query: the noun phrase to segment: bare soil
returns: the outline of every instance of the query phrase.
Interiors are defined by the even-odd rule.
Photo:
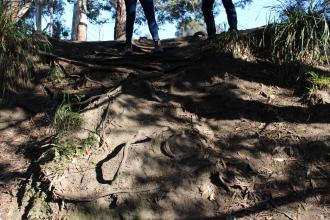
[[[151,42],[147,40],[136,41],[133,55],[123,55],[124,42],[68,42],[52,40],[52,53],[45,54],[45,63],[35,77],[35,87],[23,94],[13,96],[11,105],[2,105],[0,109],[0,203],[0,219],[174,219],[189,218],[246,219],[330,219],[330,104],[306,105],[293,83],[287,80],[279,67],[263,59],[216,53],[207,47],[207,41],[198,37],[164,40],[164,53],[158,54],[152,51]],[[64,93],[77,94],[83,98],[81,106],[75,106],[84,118],[83,126],[66,137],[84,139],[91,133],[98,135],[97,142],[81,156],[61,161],[49,161],[45,159],[54,137],[51,121],[57,106],[62,102]],[[65,76],[56,82],[50,80],[48,72],[50,62],[61,68]]]

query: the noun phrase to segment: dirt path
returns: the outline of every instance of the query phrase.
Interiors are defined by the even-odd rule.
[[[116,42],[93,42],[87,43],[53,42],[52,54],[46,56],[48,61],[55,61],[66,75],[56,83],[51,82],[42,71],[36,79],[35,95],[28,100],[18,96],[15,102],[23,108],[2,108],[0,112],[1,176],[0,200],[2,205],[0,209],[0,219],[27,218],[60,218],[79,219],[140,218],[185,218],[212,217],[223,219],[330,219],[330,178],[330,110],[329,105],[306,106],[273,65],[264,61],[249,61],[225,55],[220,55],[205,49],[205,41],[193,37],[164,41],[165,50],[163,54],[152,53],[149,41],[136,42],[134,55],[126,56],[121,53],[124,44]],[[51,163],[47,166],[30,163],[40,157],[45,149],[41,147],[51,136],[50,121],[52,113],[61,100],[63,92],[84,95],[84,99],[91,100],[83,106],[82,113],[85,118],[84,130],[96,130],[102,117],[102,144],[85,155],[63,166],[61,174],[56,173],[56,164]],[[103,94],[114,88],[120,91],[115,97],[102,99]],[[101,94],[100,99],[88,99]],[[33,172],[37,177],[30,176]]]

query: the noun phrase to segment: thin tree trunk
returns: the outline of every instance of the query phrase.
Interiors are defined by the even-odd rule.
[[[125,31],[126,15],[126,11],[125,4],[124,0],[117,0],[116,3],[116,16],[114,34],[114,39],[117,40],[125,40]]]
[[[54,2],[52,1],[50,2],[49,11],[50,15],[49,28],[49,33],[50,37],[53,37],[54,27],[54,20],[53,16],[54,12]]]
[[[39,0],[37,1],[36,2],[36,16],[35,14],[36,18],[35,16],[36,22],[36,28],[38,32],[41,32],[42,30],[42,2]]]
[[[79,5],[79,20],[77,32],[77,40],[80,41],[86,41],[87,39],[87,0],[79,0],[80,4]]]
[[[76,40],[78,24],[79,22],[79,0],[76,0],[74,4],[72,19],[71,36],[71,40]]]
[[[71,38],[72,40],[85,41],[87,40],[87,0],[77,0],[74,5],[74,9],[73,13]]]

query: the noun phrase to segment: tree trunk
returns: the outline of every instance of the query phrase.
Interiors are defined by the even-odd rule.
[[[71,39],[73,40],[82,41],[86,41],[87,39],[87,0],[78,0],[75,2],[73,16],[72,22],[73,20],[72,26]]]
[[[28,1],[23,5],[21,7],[20,2],[20,1],[5,0],[4,2],[3,0],[3,6],[4,6],[6,11],[10,14],[11,17],[13,22],[15,23],[19,21],[32,7],[32,0]]]
[[[116,16],[114,34],[114,40],[125,40],[125,31],[126,15],[126,11],[125,4],[124,0],[117,0],[116,3]]]
[[[39,32],[43,31],[42,30],[42,2],[39,0],[37,1],[36,2],[36,16],[35,14],[36,18],[35,16],[36,24],[36,30]]]
[[[77,29],[79,21],[79,5],[78,0],[76,0],[76,2],[74,4],[72,19],[71,36],[71,40],[76,40],[77,33]]]
[[[49,11],[50,15],[49,28],[49,33],[50,37],[53,37],[54,27],[54,20],[53,16],[54,12],[54,2],[52,1],[50,2]]]

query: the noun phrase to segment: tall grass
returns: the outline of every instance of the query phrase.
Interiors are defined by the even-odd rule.
[[[3,97],[9,91],[17,91],[28,86],[32,70],[38,60],[38,50],[39,46],[37,38],[33,36],[26,34],[23,27],[16,24],[12,22],[11,17],[9,13],[5,11],[5,6],[4,8],[0,1],[0,97]]]
[[[299,62],[297,63],[313,64],[323,62],[329,63],[329,59],[328,52],[329,48],[330,34],[327,13],[322,12],[320,3],[317,1],[310,1],[304,4],[298,4],[297,1],[281,1],[281,3],[275,7],[272,8],[280,15],[278,20],[275,24],[269,25],[270,31],[273,35],[272,44],[272,50],[273,60],[277,62],[284,63]]]

